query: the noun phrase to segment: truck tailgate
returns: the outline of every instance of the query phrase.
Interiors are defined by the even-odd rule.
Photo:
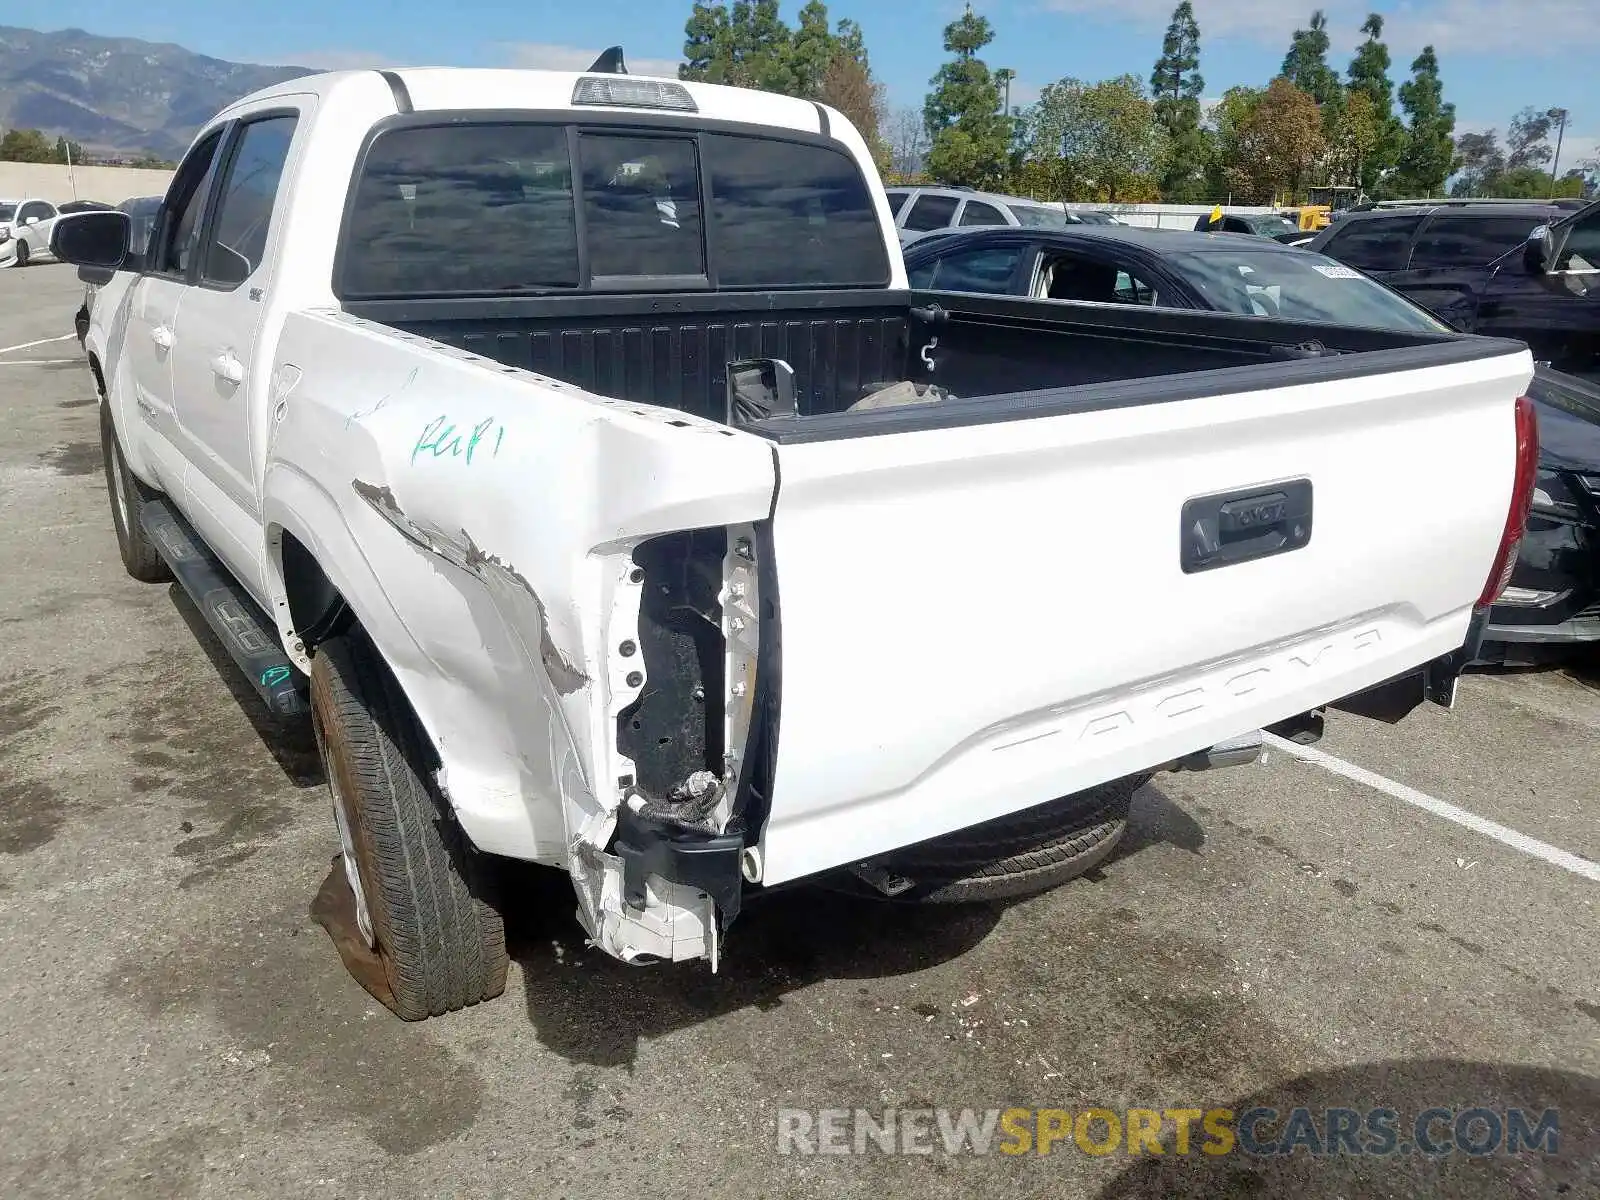
[[[933,837],[1151,767],[1385,681],[1460,646],[1499,545],[1516,471],[1514,402],[1532,373],[1527,353],[1503,353],[1471,361],[1164,402],[923,428],[822,440],[778,440],[779,486],[772,529],[781,622],[781,707],[770,811],[762,835],[765,881],[773,884]]]

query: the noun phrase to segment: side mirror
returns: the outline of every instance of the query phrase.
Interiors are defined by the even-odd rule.
[[[1548,225],[1541,225],[1532,231],[1524,245],[1523,254],[1524,264],[1529,273],[1537,275],[1546,273],[1555,259],[1552,233]]]
[[[129,257],[131,222],[127,214],[117,211],[91,211],[72,214],[59,218],[52,229],[50,244],[51,253],[59,260],[79,266],[113,271],[124,267]]]
[[[23,220],[22,224],[25,226],[32,226],[38,224],[38,217],[30,216]]]

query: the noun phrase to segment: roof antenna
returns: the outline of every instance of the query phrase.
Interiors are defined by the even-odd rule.
[[[605,50],[594,62],[589,69],[589,73],[618,74],[624,75],[628,74],[624,59],[623,48],[619,46],[614,46]]]

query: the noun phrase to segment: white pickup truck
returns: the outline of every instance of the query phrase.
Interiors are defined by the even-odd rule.
[[[614,55],[587,73],[456,70],[357,71],[301,78],[240,101],[205,126],[178,170],[146,244],[130,247],[125,213],[63,217],[54,249],[100,286],[85,345],[99,388],[111,509],[126,568],[137,580],[179,579],[275,712],[309,712],[322,749],[357,918],[404,1018],[434,1015],[498,994],[507,966],[494,865],[506,857],[569,871],[583,928],[602,950],[629,961],[716,959],[749,894],[819,874],[907,900],[984,898],[1036,890],[1089,867],[1115,845],[1133,788],[1152,771],[1252,760],[1267,726],[1315,736],[1320,709],[1340,699],[1392,719],[1427,699],[1447,705],[1515,553],[1535,469],[1529,352],[1514,342],[1113,306],[909,292],[886,199],[861,136],[836,110],[784,96],[626,75]]]

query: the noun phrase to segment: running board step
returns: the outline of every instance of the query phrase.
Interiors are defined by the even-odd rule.
[[[178,513],[163,501],[146,501],[139,520],[158,552],[271,713],[283,716],[305,715],[310,709],[298,686],[298,673],[282,651],[277,631],[267,616]]]

